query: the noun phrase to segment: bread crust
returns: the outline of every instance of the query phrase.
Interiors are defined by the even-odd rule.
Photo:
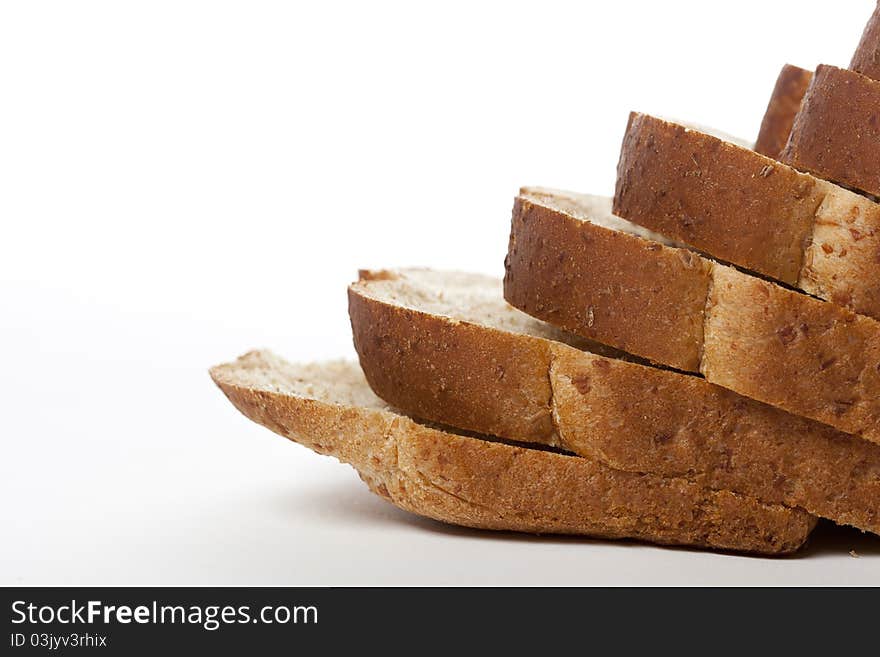
[[[549,341],[527,336],[516,336],[501,331],[378,302],[370,298],[367,285],[359,281],[348,288],[348,300],[354,343],[370,386],[379,397],[415,416],[472,431],[548,445],[559,445],[550,407],[551,390],[547,373],[551,357]]]
[[[462,322],[399,305],[371,293],[370,273],[349,288],[352,325],[361,365],[375,392],[391,405],[421,418],[503,438],[552,445],[600,461],[620,470],[684,477],[709,488],[731,490],[763,500],[803,508],[811,513],[880,534],[880,446],[736,394],[699,378],[582,351],[561,343]],[[483,377],[483,369],[507,369],[519,363],[519,354],[532,348],[535,342],[546,342],[546,360],[536,358],[515,380]],[[530,405],[518,397],[517,384],[529,389],[550,381],[547,405]],[[537,412],[543,417],[550,410],[555,430],[551,438],[541,432],[516,434],[520,427],[530,427]],[[504,343],[504,349],[491,349],[497,360],[488,363],[473,356],[492,342]],[[438,395],[441,379],[443,388],[455,390]],[[384,272],[405,279],[406,273]],[[396,373],[392,379],[384,373],[391,368]],[[461,333],[452,343],[450,333]]]
[[[710,381],[773,405],[836,427],[846,432],[880,443],[880,322],[744,274],[733,269],[719,266],[714,271],[712,289],[707,307],[704,350],[701,371]]]
[[[553,363],[554,400],[564,445],[618,469],[683,477],[710,488],[734,490],[769,502],[801,507],[816,515],[880,535],[880,446],[756,401],[696,377],[614,360],[599,368],[595,359],[561,355]]]
[[[880,162],[876,156],[880,145],[880,82],[855,72],[822,64],[817,69],[800,111],[794,123],[789,141],[781,156],[783,162],[826,179],[875,196],[880,195]]]
[[[797,282],[803,259],[804,246],[811,232],[812,219],[824,196],[824,189],[819,181],[754,152],[704,133],[643,114],[632,113],[621,148],[613,210],[615,214],[717,257],[793,285]]]
[[[569,302],[574,292],[560,283],[558,269],[549,253],[565,253],[571,283],[580,287],[609,286],[618,293],[603,297],[605,304],[628,308],[626,296],[638,280],[628,260],[590,245],[602,243],[592,238],[606,229],[521,198],[514,206],[511,245],[519,245],[520,253],[508,259],[504,286],[506,299],[521,310],[575,333],[634,353],[659,363],[704,374],[708,380],[752,398],[880,444],[880,322],[690,254],[708,273],[710,283],[703,307],[696,311],[693,304],[681,305],[680,314],[694,313],[689,320],[703,327],[696,367],[690,362],[694,350],[689,346],[674,357],[668,357],[669,346],[681,337],[670,330],[676,323],[645,325],[637,314],[629,318],[614,309],[603,311],[602,315],[639,324],[644,330],[626,334],[639,340],[638,345],[619,343],[615,328],[588,321],[581,309]],[[689,277],[668,268],[663,279],[642,281],[643,286],[666,298],[665,303],[673,307]],[[680,249],[656,244],[653,250],[644,252],[647,257],[669,260],[679,256]],[[518,221],[516,214],[541,213],[543,222]],[[620,233],[619,241],[639,242],[642,238]],[[615,278],[591,277],[594,270],[615,274]],[[541,250],[523,251],[522,244],[541,244]],[[565,227],[565,233],[547,228],[554,224]],[[571,251],[571,240],[582,247]],[[572,235],[572,221],[578,222]],[[836,361],[823,367],[833,357]]]
[[[633,113],[622,145],[613,210],[623,218],[691,246],[714,257],[765,275],[870,317],[880,316],[880,205],[826,181],[799,172],[789,166],[717,138],[646,115]],[[806,111],[807,98],[794,129]]]
[[[858,73],[876,80],[880,79],[880,2],[868,20],[858,46],[851,61],[850,68]]]
[[[661,364],[684,370],[698,369],[702,340],[702,313],[709,286],[709,264],[687,250],[662,248],[660,244],[598,226],[585,231],[582,221],[519,196],[515,201],[506,265],[504,292],[507,301],[528,314],[575,333]]]
[[[779,74],[766,110],[754,148],[756,152],[774,159],[778,159],[788,140],[796,116],[800,108],[804,96],[812,78],[812,72],[790,64],[785,64]]]
[[[482,529],[584,535],[606,538],[633,538],[664,544],[687,545],[769,554],[783,554],[795,551],[804,543],[815,522],[807,513],[777,505],[769,505],[726,491],[712,491],[685,480],[619,472],[591,460],[471,438],[425,427],[390,411],[355,407],[295,396],[276,389],[253,386],[241,369],[278,366],[279,358],[253,352],[232,363],[211,369],[211,376],[227,397],[245,416],[283,436],[354,466],[373,491],[405,510],[448,523]]]

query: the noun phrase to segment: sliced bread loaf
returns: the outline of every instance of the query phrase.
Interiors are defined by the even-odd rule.
[[[423,419],[509,439],[554,446],[628,471],[685,477],[701,486],[731,490],[768,502],[803,508],[811,513],[880,534],[880,446],[755,401],[692,376],[582,350],[592,345],[534,319],[503,302],[501,280],[479,275],[421,270],[366,272],[349,288],[349,305],[355,344],[365,376],[376,393],[394,406]]]
[[[617,215],[718,258],[799,288],[808,293],[866,315],[880,318],[880,205],[850,191],[713,136],[646,115],[632,113],[622,146],[613,209]]]
[[[804,543],[815,522],[806,513],[727,492],[711,491],[682,479],[619,472],[588,459],[482,440],[423,426],[391,410],[373,395],[355,364],[339,362],[319,365],[293,366],[267,352],[252,352],[229,364],[213,367],[211,377],[243,415],[283,436],[354,466],[372,491],[405,510],[448,523],[484,529],[573,534],[613,538],[634,538],[665,544],[680,544],[772,554],[792,552]]]
[[[565,200],[557,204],[547,200],[550,196],[523,190],[514,205],[504,290],[506,300],[525,312],[576,334],[627,351],[661,365],[704,374],[708,380],[755,399],[875,442],[880,442],[880,322],[746,274],[684,250],[606,227],[607,217],[598,213],[596,197],[584,197],[578,212],[570,212],[575,193],[558,193]]]
[[[880,196],[880,91],[880,82],[850,70],[823,65],[818,67],[793,126],[788,143],[780,158],[789,165],[843,185],[874,196]]]
[[[778,76],[762,122],[754,150],[770,158],[778,159],[788,140],[793,124],[813,75],[812,72],[786,63]]]

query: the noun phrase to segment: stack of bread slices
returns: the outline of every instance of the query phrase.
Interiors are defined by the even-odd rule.
[[[484,529],[588,535],[770,554],[792,553],[804,544],[819,517],[880,535],[880,205],[873,198],[880,195],[880,6],[867,26],[849,71],[821,65],[814,74],[786,65],[779,78],[755,150],[652,116],[632,113],[623,139],[614,199],[534,187],[522,188],[515,200],[503,282],[480,275],[415,269],[364,271],[348,289],[349,311],[359,363],[290,364],[267,352],[254,352],[211,370],[212,377],[235,406],[249,418],[292,440],[354,466],[371,489],[403,509],[449,523]]]

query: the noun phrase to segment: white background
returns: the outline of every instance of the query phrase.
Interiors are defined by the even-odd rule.
[[[846,530],[825,529],[799,558],[772,560],[592,541],[495,535],[449,528],[410,516],[371,496],[349,468],[288,443],[240,417],[210,382],[205,369],[253,347],[269,347],[294,361],[352,354],[344,290],[358,267],[420,265],[501,273],[513,194],[519,185],[535,183],[610,194],[626,113],[634,109],[695,121],[753,140],[779,67],[787,61],[812,69],[819,61],[846,66],[874,3],[817,1],[515,2],[373,3],[153,2],[6,2],[0,8],[0,323],[4,359],[0,388],[0,584],[609,584],[880,584],[880,540]]]

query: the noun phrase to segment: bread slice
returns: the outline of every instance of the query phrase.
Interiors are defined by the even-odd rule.
[[[855,72],[826,65],[818,67],[793,126],[789,141],[781,156],[781,160],[794,167],[874,196],[880,196],[880,120],[877,113],[880,100],[880,82]],[[880,234],[880,229],[875,225],[871,228]]]
[[[799,288],[808,293],[866,315],[880,318],[880,205],[857,194],[794,169],[755,152],[702,133],[646,115],[631,113],[621,152],[613,210],[617,215],[718,258]]]
[[[854,71],[876,80],[880,80],[880,4],[879,2],[867,23],[858,46],[851,61],[850,68]]]
[[[481,433],[527,442],[560,447],[549,401],[551,397],[549,367],[552,349],[565,346],[553,340],[570,340],[587,348],[591,343],[565,336],[559,331],[520,312],[513,312],[503,299],[499,280],[462,273],[410,269],[397,271],[361,271],[360,280],[349,287],[348,299],[355,346],[371,388],[382,398],[411,415]]]
[[[808,90],[799,104],[796,120],[791,124],[786,147],[780,150],[778,158],[797,168],[876,197],[880,194],[880,165],[877,161],[877,150],[880,145],[880,128],[876,111],[880,94],[880,5],[878,4],[867,23],[848,70],[826,65],[819,66]],[[794,79],[807,80],[807,71],[790,71],[792,92],[797,94],[799,85]]]
[[[774,159],[778,159],[788,140],[796,116],[800,108],[804,96],[813,76],[813,72],[786,63],[779,74],[764,116],[754,148],[759,153]]]
[[[342,362],[302,366],[291,365],[268,352],[252,352],[231,363],[214,367],[210,375],[234,405],[249,418],[283,436],[354,466],[372,491],[408,511],[449,523],[483,529],[572,534],[612,538],[634,538],[665,544],[680,544],[772,554],[792,552],[804,543],[815,521],[804,512],[762,503],[730,492],[710,491],[682,479],[618,472],[587,459],[483,440],[426,427],[392,411],[371,393],[356,365]]]
[[[524,189],[515,201],[504,288],[505,298],[520,310],[576,334],[632,353],[659,364],[703,374],[706,379],[739,393],[874,442],[880,442],[880,322],[711,261],[685,250],[605,227],[594,197],[583,197],[580,213],[573,214]],[[567,208],[579,196],[562,192]]]
[[[504,438],[549,445],[601,461],[617,469],[687,478],[703,487],[731,490],[767,502],[802,508],[814,514],[880,534],[880,446],[755,401],[692,376],[582,350],[591,345],[529,317],[503,301],[501,280],[480,275],[420,270],[365,272],[349,289],[349,305],[356,349],[372,389],[388,402],[414,416]]]

